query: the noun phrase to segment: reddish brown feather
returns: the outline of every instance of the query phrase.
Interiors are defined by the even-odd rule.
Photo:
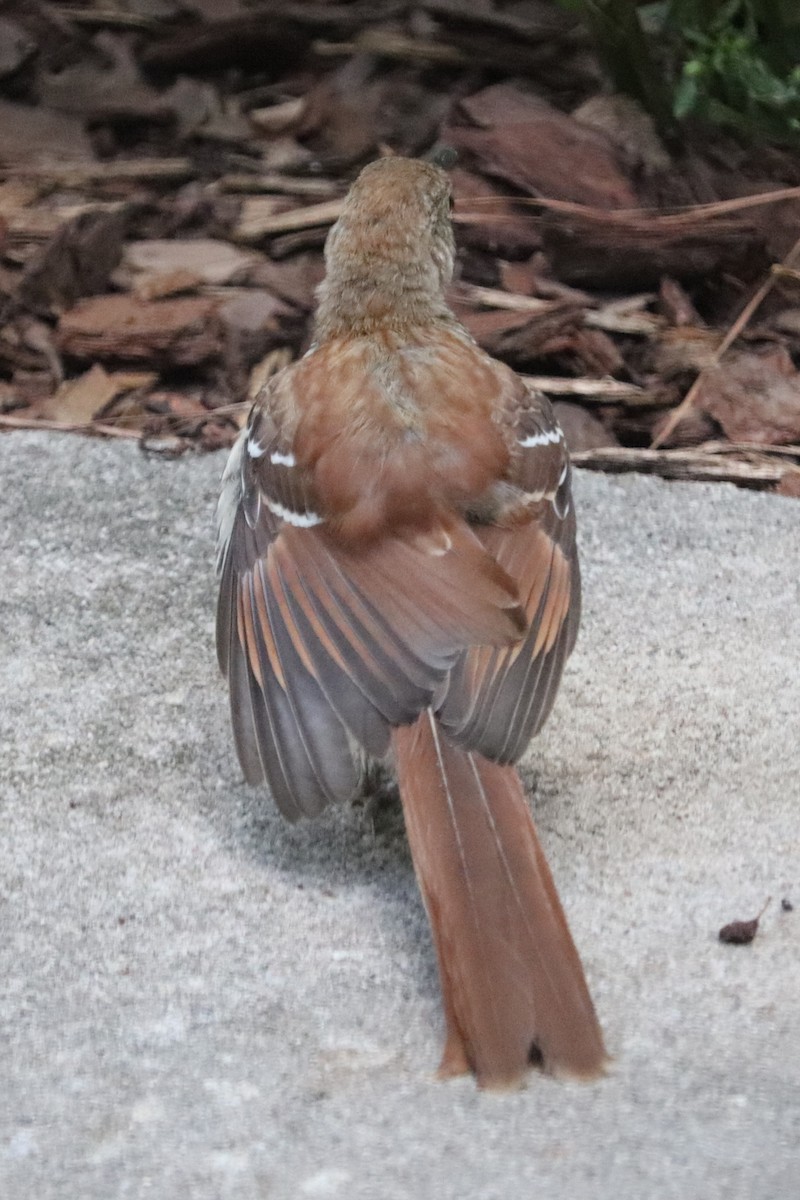
[[[284,435],[291,442],[299,471],[312,480],[316,501],[341,540],[362,543],[398,530],[429,528],[445,514],[465,508],[507,472],[511,455],[504,431],[493,416],[503,408],[504,373],[457,328],[406,329],[402,336],[391,330],[374,331],[369,337],[334,338],[297,363],[276,386],[273,402],[284,412]]]
[[[244,586],[240,586],[237,595],[237,624],[241,641],[247,655],[249,666],[259,686],[263,688],[263,679],[256,645],[252,605],[246,602],[244,595]]]
[[[538,615],[537,635],[532,652],[533,656],[550,649],[561,625],[566,618],[570,604],[570,580],[571,566],[557,542],[548,534],[539,522],[532,520],[524,527],[511,530],[504,530],[491,527],[481,530],[481,540],[515,582],[524,607],[528,628]],[[539,607],[546,595],[544,609],[539,613]]]
[[[295,560],[299,577],[308,582],[310,574],[303,566],[313,564],[322,588],[345,594],[348,605],[353,603],[352,592],[342,593],[342,581],[346,580],[371,601],[381,618],[420,654],[449,652],[474,643],[504,645],[517,639],[527,626],[520,608],[515,584],[485,549],[465,523],[451,520],[445,531],[447,551],[431,550],[432,537],[388,537],[364,549],[339,545],[322,532],[285,529],[278,541]],[[362,622],[374,628],[366,613],[362,610]]]
[[[574,640],[580,608],[580,579],[574,552],[574,526],[560,522],[550,531],[546,522],[529,514],[527,524],[508,529],[486,526],[477,529],[480,540],[516,584],[525,615],[526,637],[504,648],[476,645],[466,650],[454,674],[440,716],[447,731],[455,740],[503,762],[515,761],[548,714],[555,697],[563,665]]]
[[[414,865],[430,919],[438,958],[447,1030],[441,1073],[447,1075],[473,1070],[481,1087],[500,1088],[519,1083],[533,1062],[540,1059],[548,1072],[587,1078],[602,1073],[607,1056],[583,971],[515,769],[498,765],[448,743],[428,711],[413,725],[393,731],[396,766]]]

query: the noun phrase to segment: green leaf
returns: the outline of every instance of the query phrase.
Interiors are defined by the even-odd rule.
[[[673,112],[676,119],[683,120],[696,109],[700,94],[700,89],[696,78],[685,73],[677,83],[673,96]]]

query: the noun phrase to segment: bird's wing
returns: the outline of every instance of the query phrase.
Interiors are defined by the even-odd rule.
[[[280,808],[290,818],[317,813],[326,803],[349,796],[358,782],[351,748],[353,739],[377,757],[387,752],[390,725],[408,722],[432,702],[465,645],[507,643],[519,637],[522,626],[515,588],[473,531],[460,519],[417,533],[388,534],[363,546],[342,544],[327,526],[326,513],[311,476],[296,463],[291,439],[281,434],[279,409],[271,405],[270,390],[255,408],[228,462],[218,512],[220,591],[217,621],[218,657],[230,687],[232,716],[239,759],[249,782],[267,780]]]
[[[524,496],[527,516],[505,528],[500,524],[481,524],[474,528],[483,545],[515,583],[526,618],[527,632],[522,641],[502,647],[476,646],[464,652],[451,673],[447,693],[439,712],[441,723],[454,740],[502,763],[516,760],[547,717],[553,704],[565,660],[575,644],[580,616],[580,577],[577,557],[569,459],[564,437],[546,397],[530,395],[520,381],[509,375],[511,394],[507,408],[514,416],[516,446],[511,481]]]

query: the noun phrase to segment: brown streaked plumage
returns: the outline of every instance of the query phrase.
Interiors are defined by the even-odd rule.
[[[220,665],[228,678],[236,749],[248,782],[266,781],[286,817],[311,816],[358,790],[360,748],[375,758],[394,757],[414,862],[436,943],[447,1028],[442,1074],[472,1070],[483,1087],[517,1083],[534,1060],[553,1073],[593,1076],[602,1070],[606,1054],[583,972],[513,764],[549,713],[579,621],[580,588],[567,451],[547,400],[530,396],[514,373],[478,349],[442,298],[454,264],[447,177],[438,167],[407,159],[385,159],[368,166],[355,182],[326,244],[327,277],[320,291],[315,343],[305,357],[273,379],[259,396],[226,470],[218,514],[220,586],[217,635]]]

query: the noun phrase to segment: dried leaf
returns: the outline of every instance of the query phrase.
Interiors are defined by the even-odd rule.
[[[537,97],[527,94],[510,84],[496,84],[460,102],[461,108],[480,129],[451,126],[444,135],[456,148],[469,150],[489,173],[499,176],[530,194],[568,200],[600,208],[629,208],[637,205],[637,196],[619,165],[616,151],[607,137],[566,115]]]
[[[316,289],[324,276],[324,266],[320,254],[301,253],[278,262],[264,258],[253,270],[249,279],[250,284],[264,289],[302,310],[309,311],[314,307]]]
[[[264,108],[252,109],[248,115],[250,120],[256,128],[273,135],[283,133],[298,127],[303,117],[306,107],[306,99],[302,97],[286,100]]]
[[[149,412],[158,414],[167,415],[183,420],[195,420],[199,417],[205,417],[209,414],[199,395],[180,392],[159,390],[151,392],[147,399],[146,407]]]
[[[386,85],[384,81],[375,82],[369,79],[370,65],[368,58],[357,56],[348,60],[338,69],[318,82],[307,95],[302,118],[297,134],[311,149],[322,164],[334,163],[339,166],[363,160],[374,152],[377,142],[377,118]]]
[[[38,89],[42,102],[49,109],[96,119],[167,117],[171,115],[161,96],[143,80],[128,45],[121,37],[106,31],[98,34],[93,41],[93,54],[53,72],[43,69],[39,74]]]
[[[100,365],[96,364],[83,375],[78,378],[64,382],[53,396],[42,407],[42,415],[47,418],[73,424],[88,424],[96,414],[106,406],[121,390],[118,381],[109,376]]]
[[[752,942],[757,933],[759,922],[757,917],[747,921],[734,921],[721,928],[718,935],[720,941],[730,944],[748,944]]]
[[[36,51],[36,45],[23,28],[14,22],[4,17],[0,17],[0,78],[12,75]]]
[[[649,364],[658,375],[669,378],[702,371],[713,366],[720,341],[720,336],[718,332],[692,326],[682,326],[664,329],[653,346],[649,358]]]
[[[39,195],[40,187],[36,184],[31,182],[13,178],[0,183],[0,214],[8,223],[9,227],[13,229],[15,218],[27,210]]]
[[[48,243],[29,263],[20,282],[18,294],[24,305],[38,312],[60,311],[71,306],[81,297],[105,291],[111,273],[119,262],[128,217],[124,207],[88,209],[63,224]]]
[[[775,490],[780,495],[789,497],[800,498],[800,469],[788,470],[782,477]]]
[[[770,902],[770,897],[766,902],[757,916],[752,919],[744,921],[736,920],[722,927],[718,935],[720,941],[729,944],[750,944],[754,939],[759,927],[759,922]]]
[[[536,220],[515,205],[504,189],[475,173],[456,167],[450,174],[455,206],[454,217],[460,241],[465,245],[511,256],[530,253],[541,245],[541,236]]]
[[[557,418],[565,436],[569,450],[573,453],[618,445],[617,439],[594,415],[578,404],[558,400],[553,406]]]
[[[139,291],[155,277],[167,276],[177,272],[186,272],[204,283],[215,285],[246,282],[256,266],[262,262],[262,255],[254,251],[246,251],[219,239],[197,238],[193,239],[152,239],[128,243],[125,247],[122,262],[134,275],[134,285]]]
[[[459,305],[455,306],[457,314],[478,343],[491,354],[523,366],[546,355],[559,353],[569,349],[582,323],[582,313],[575,307],[551,301],[540,314],[532,314],[498,310],[475,312]]]
[[[164,274],[142,275],[136,281],[133,290],[136,297],[146,301],[178,295],[182,293],[197,291],[203,282],[200,276],[189,270],[180,269]]]
[[[296,311],[274,296],[256,289],[229,289],[226,298],[218,311],[225,338],[225,362],[230,383],[236,396],[244,392],[251,367],[263,357],[268,350],[286,344],[287,328],[297,323]]]
[[[286,347],[273,349],[251,369],[247,391],[248,401],[253,401],[270,378],[288,365],[291,361],[291,353]],[[248,405],[243,405],[234,417],[241,426],[247,422]]]
[[[89,139],[84,130],[82,122],[75,117],[0,99],[0,166],[27,166],[34,163],[48,164],[61,162],[92,161],[95,156]]]
[[[698,328],[702,326],[702,321],[686,291],[677,281],[665,275],[661,280],[659,288],[659,303],[661,311],[672,326],[688,326]]]
[[[238,435],[239,427],[230,422],[204,421],[199,430],[200,445],[203,450],[210,452],[222,449],[229,449]]]
[[[622,153],[631,166],[653,174],[670,170],[671,160],[659,136],[653,119],[634,98],[621,94],[606,94],[600,93],[590,98],[572,113],[572,117],[579,122],[604,134]]]
[[[54,382],[61,383],[64,374],[59,356],[55,346],[53,332],[49,325],[26,315],[22,315],[0,326],[0,362],[6,362],[14,368],[16,381],[19,371],[40,373],[46,370],[49,374],[51,388]]]
[[[764,353],[746,351],[729,353],[722,362],[706,371],[701,380],[694,404],[718,422],[727,437],[732,441],[772,444],[793,443],[800,441],[800,375],[784,347],[772,347]]]

